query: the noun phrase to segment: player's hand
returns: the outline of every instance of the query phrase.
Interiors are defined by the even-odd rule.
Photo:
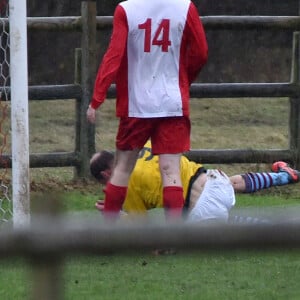
[[[95,204],[95,208],[101,212],[102,214],[104,211],[104,200],[97,200]],[[128,214],[125,212],[121,210],[120,213],[120,218],[123,219],[127,219]]]
[[[96,117],[96,110],[90,106],[89,106],[87,110],[87,111],[86,115],[89,122],[93,124],[95,123]]]
[[[97,200],[95,204],[96,209],[97,209],[102,213],[104,209],[104,200]]]

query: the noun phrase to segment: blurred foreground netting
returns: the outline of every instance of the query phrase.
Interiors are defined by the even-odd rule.
[[[280,224],[282,223],[299,224],[300,227],[300,205],[293,205],[289,206],[279,206],[267,207],[269,206],[261,207],[253,207],[233,208],[231,212],[230,211],[229,222],[231,224]]]
[[[134,222],[125,220],[115,223],[105,222],[100,215],[92,214],[73,215],[69,214],[52,215],[47,213],[33,214],[30,226],[12,230],[8,228],[0,231],[0,258],[18,256],[41,260],[53,258],[52,263],[57,259],[59,260],[67,255],[75,255],[79,254],[88,255],[97,255],[111,251],[115,253],[134,253],[144,250],[148,251],[155,249],[173,248],[186,251],[196,250],[203,251],[218,249],[228,250],[233,249],[246,250],[255,249],[259,250],[264,249],[275,250],[300,247],[300,228],[299,207],[285,210],[268,208],[264,213],[257,215],[254,210],[233,211],[235,216],[243,216],[245,221],[231,222],[227,223],[210,220],[198,223],[187,223],[181,222],[169,224],[157,218],[155,222],[138,219]]]

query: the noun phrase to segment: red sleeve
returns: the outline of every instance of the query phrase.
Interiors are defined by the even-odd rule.
[[[196,78],[198,74],[207,61],[208,57],[208,47],[205,32],[196,7],[193,3],[191,3],[188,12],[186,28],[185,28],[187,36],[189,37],[189,47],[187,53],[187,66],[189,83],[191,84]]]
[[[118,5],[115,11],[113,21],[113,30],[110,42],[107,50],[99,67],[94,86],[94,90],[91,103],[91,108],[97,109],[105,100],[108,89],[115,79],[117,73],[123,57],[127,43],[128,27],[126,14],[122,6]]]

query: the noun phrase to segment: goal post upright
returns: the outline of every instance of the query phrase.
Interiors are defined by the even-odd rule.
[[[10,39],[10,66],[11,88],[11,121],[12,161],[12,183],[13,217],[13,223],[14,227],[21,227],[29,225],[30,221],[30,192],[29,145],[28,97],[28,74],[27,51],[27,17],[26,0],[9,0],[9,17]]]

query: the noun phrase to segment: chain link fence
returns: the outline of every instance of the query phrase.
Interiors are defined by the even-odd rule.
[[[9,103],[8,101],[9,97],[8,92],[10,85],[10,74],[9,70],[10,62],[10,45],[8,21],[9,9],[8,0],[0,0],[0,85],[2,88],[0,94],[0,160],[3,167],[0,172],[0,224],[9,220],[12,216],[12,203],[10,193],[10,180],[8,164],[6,162],[3,157],[8,151],[10,147],[9,140],[9,126],[10,122],[9,113]]]

